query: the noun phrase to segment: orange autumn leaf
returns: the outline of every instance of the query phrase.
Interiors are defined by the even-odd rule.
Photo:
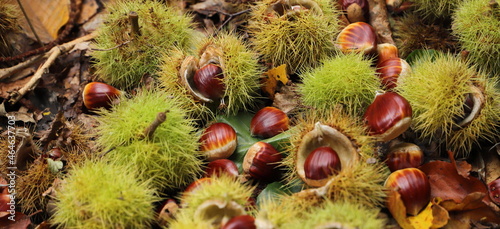
[[[423,209],[418,215],[414,216],[408,216],[406,213],[406,209],[400,195],[397,191],[390,191],[387,202],[387,206],[392,215],[403,229],[409,229],[432,228],[439,228],[445,226],[448,222],[449,216],[448,211],[439,205],[439,198],[431,200],[425,209]]]
[[[282,82],[285,86],[287,84],[289,80],[288,76],[286,72],[286,64],[284,64],[277,67],[271,69],[264,73],[263,74],[264,76],[261,81],[262,86],[262,90],[272,98],[273,98],[276,91],[277,85],[278,87],[278,82]]]

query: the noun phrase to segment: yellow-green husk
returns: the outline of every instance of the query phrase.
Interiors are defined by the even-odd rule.
[[[192,182],[201,172],[202,157],[198,150],[199,146],[194,120],[185,116],[189,112],[177,98],[170,96],[162,90],[143,90],[129,99],[122,95],[120,103],[114,106],[109,110],[100,110],[97,119],[100,124],[97,128],[97,141],[106,153],[106,157],[117,163],[136,169],[142,180],[151,180],[154,187],[161,190],[165,189],[170,190],[180,188]],[[144,131],[155,119],[159,112],[165,112],[167,120],[158,126],[151,140],[143,135]]]
[[[314,108],[326,112],[339,105],[343,106],[348,113],[359,116],[363,114],[366,108],[373,100],[376,92],[379,88],[381,83],[376,74],[375,70],[371,65],[371,60],[364,58],[361,54],[352,53],[348,54],[341,54],[323,61],[321,66],[305,73],[301,75],[302,83],[299,87],[299,92],[302,96],[302,101],[305,106]]]
[[[172,7],[167,7],[165,4],[155,0],[134,1],[130,0],[119,0],[107,6],[110,13],[106,17],[105,22],[99,30],[99,34],[96,38],[95,44],[96,48],[102,50],[93,52],[92,56],[95,60],[96,74],[104,81],[114,86],[121,88],[127,88],[137,86],[143,76],[153,74],[158,70],[158,66],[160,62],[160,53],[170,49],[174,46],[184,48],[188,48],[191,44],[194,31],[191,27],[191,18],[185,15],[180,11]],[[141,35],[135,35],[130,29],[130,25],[128,15],[132,11],[138,14],[138,21]]]
[[[287,180],[292,183],[299,178],[296,167],[297,153],[305,134],[314,129],[315,123],[319,122],[334,128],[350,139],[359,156],[359,160],[352,166],[347,169],[341,169],[338,174],[332,176],[329,181],[325,186],[319,188],[323,194],[318,196],[312,192],[304,192],[303,197],[319,200],[325,198],[334,201],[344,201],[360,203],[366,206],[372,207],[379,206],[383,203],[386,195],[383,183],[389,172],[386,166],[382,163],[376,160],[375,139],[367,135],[366,129],[362,124],[360,119],[346,114],[340,109],[335,109],[328,112],[321,112],[313,110],[309,111],[297,121],[298,124],[291,128],[290,146],[286,149],[287,156],[282,163],[288,168]]]
[[[234,33],[223,32],[214,37],[208,37],[201,40],[196,44],[196,50],[192,53],[177,49],[173,52],[164,53],[160,72],[158,74],[165,90],[176,96],[181,97],[191,106],[195,108],[196,114],[199,114],[201,117],[216,113],[225,113],[230,115],[234,115],[241,110],[247,110],[254,107],[256,98],[259,96],[258,91],[260,88],[259,80],[262,73],[262,68],[258,62],[258,55],[252,51],[244,41]],[[180,84],[180,79],[179,71],[182,61],[189,55],[194,56],[199,59],[204,51],[209,46],[215,47],[222,55],[218,57],[221,62],[220,66],[224,75],[223,82],[226,87],[223,99],[224,105],[221,110],[218,108],[213,108],[212,104],[202,104],[194,98],[184,86]],[[217,105],[220,101],[214,101]],[[199,113],[205,113],[208,115],[203,115]],[[211,106],[212,110],[207,109]]]
[[[498,1],[496,1],[496,7],[490,4],[490,0],[466,0],[459,5],[453,16],[453,22],[452,24],[453,34],[457,36],[462,48],[469,51],[468,57],[476,64],[478,68],[489,73],[492,77],[500,75],[500,29],[500,6],[498,6]]]
[[[444,145],[447,150],[451,150],[457,155],[469,155],[473,145],[481,139],[490,141],[499,134],[498,129],[500,122],[500,92],[495,87],[498,83],[497,79],[489,78],[482,72],[477,72],[474,66],[469,66],[468,62],[463,61],[458,57],[451,54],[441,54],[435,56],[427,55],[418,60],[413,67],[413,73],[405,78],[397,88],[401,95],[409,101],[413,111],[412,127],[424,141],[435,141]],[[485,100],[479,115],[467,126],[459,128],[453,118],[463,116],[463,106],[468,93],[472,93],[470,84],[482,89]]]
[[[262,55],[263,60],[275,66],[286,64],[289,73],[294,73],[314,67],[318,66],[320,60],[332,55],[334,50],[334,46],[333,42],[340,29],[339,19],[340,13],[335,7],[333,2],[325,0],[297,1],[264,0],[256,2],[253,8],[251,17],[248,28],[255,50]],[[286,2],[292,5],[303,5],[307,3],[316,4],[316,8],[286,15],[280,15],[274,11],[270,11],[272,5],[280,2]]]
[[[74,168],[65,179],[60,189],[57,190],[57,194],[55,206],[55,213],[51,219],[51,223],[56,225],[61,228],[108,228],[112,227],[119,228],[149,228],[155,217],[153,202],[158,201],[148,181],[138,181],[134,171],[130,168],[101,161],[88,161],[84,165]]]

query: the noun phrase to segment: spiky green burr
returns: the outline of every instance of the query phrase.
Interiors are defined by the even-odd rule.
[[[385,220],[377,217],[379,216],[380,209],[368,207],[360,204],[343,201],[334,202],[330,201],[326,201],[321,206],[314,208],[310,208],[308,212],[300,219],[291,219],[283,228],[299,229],[300,228],[349,228],[372,229],[385,228]]]
[[[482,72],[477,72],[475,66],[454,55],[440,53],[436,55],[425,55],[415,63],[412,74],[406,77],[397,88],[401,95],[408,100],[413,110],[412,127],[424,141],[436,141],[449,150],[453,151],[457,155],[466,156],[470,153],[472,146],[480,140],[491,140],[498,135],[498,127],[500,123],[500,92],[496,87],[498,83],[497,79],[489,78]],[[471,117],[465,110],[474,110],[474,104],[481,105],[470,122],[460,124],[462,120]],[[476,96],[483,102],[471,104],[467,101]],[[463,107],[467,104],[468,108]]]
[[[54,216],[50,220],[52,224],[65,228],[108,228],[112,227],[123,228],[150,228],[155,216],[153,203],[158,200],[150,186],[149,182],[137,180],[135,173],[132,168],[109,163],[102,161],[90,161],[71,170],[61,187],[57,191]]]
[[[100,51],[95,51],[91,54],[95,61],[96,74],[104,81],[114,86],[121,88],[127,88],[137,86],[144,75],[153,74],[157,71],[160,60],[160,53],[170,49],[174,46],[182,48],[188,48],[192,41],[194,35],[194,31],[191,27],[191,18],[185,15],[180,11],[172,7],[167,7],[165,4],[155,0],[136,1],[128,0],[120,0],[108,5],[108,9],[110,13],[106,16],[105,22],[101,28],[95,42],[96,47]],[[130,15],[131,11],[137,13],[138,21],[138,29],[132,29]]]
[[[290,1],[272,0],[265,0],[263,1],[258,1],[252,11],[252,16],[250,20],[248,29],[255,48],[262,56],[265,61],[275,66],[286,64],[290,73],[294,73],[314,67],[318,66],[320,60],[332,55],[334,50],[334,46],[333,42],[340,29],[339,20],[340,12],[337,10],[332,2],[324,0],[294,0]]]
[[[250,49],[248,45],[240,37],[233,33],[223,32],[214,37],[207,37],[195,43],[195,50],[190,52],[177,49],[172,52],[168,52],[163,55],[159,73],[161,83],[163,88],[176,97],[180,97],[185,101],[187,105],[193,107],[195,114],[201,117],[208,116],[219,113],[223,113],[233,115],[242,110],[247,110],[254,107],[260,87],[259,80],[263,72],[263,68],[258,62],[258,55]],[[209,59],[216,62],[215,64],[221,68],[224,76],[222,81],[225,86],[224,95],[220,101],[204,102],[197,99],[193,94],[193,90],[186,87],[182,82],[184,77],[187,83],[191,82],[194,75],[189,73],[179,71],[183,63],[188,57],[195,59],[193,68],[199,69],[208,63],[202,63],[201,59]],[[194,85],[190,87],[200,91],[204,89],[196,89]]]
[[[115,105],[109,110],[100,110],[97,119],[100,124],[97,128],[97,143],[107,152],[106,157],[118,163],[135,169],[142,180],[151,180],[154,187],[160,190],[171,190],[185,186],[194,180],[201,172],[202,157],[198,150],[199,145],[194,124],[194,120],[186,117],[189,112],[178,99],[169,95],[163,91],[146,89],[129,98],[122,96],[119,104]],[[161,111],[165,113],[165,121],[158,125],[151,137],[145,136],[144,131],[151,126]]]
[[[322,65],[301,75],[302,83],[299,88],[299,92],[302,96],[302,100],[304,105],[323,111],[331,110],[336,106],[343,106],[348,113],[360,116],[373,99],[375,91],[379,89],[380,81],[376,75],[375,69],[371,65],[372,61],[364,57],[360,54],[351,53],[349,54],[342,54],[323,60]]]
[[[478,68],[489,73],[491,77],[498,76],[500,72],[500,10],[499,1],[479,0],[466,0],[459,5],[453,16],[453,20],[452,24],[453,34],[457,36],[462,48],[469,52],[468,55],[472,62],[476,64]]]

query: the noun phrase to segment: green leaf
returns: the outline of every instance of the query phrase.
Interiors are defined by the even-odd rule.
[[[275,182],[268,184],[260,193],[257,197],[256,202],[257,206],[258,205],[263,201],[270,199],[278,198],[279,196],[284,195],[290,195],[290,194],[298,192],[302,190],[303,184],[302,182],[293,182],[293,185],[286,185],[280,182]]]
[[[258,141],[262,141],[270,144],[274,147],[282,154],[286,144],[288,144],[288,140],[290,136],[289,132],[284,132],[277,135],[271,138],[265,139],[258,138],[251,135],[250,130],[250,124],[253,114],[246,112],[241,112],[236,115],[232,116],[220,116],[216,117],[216,121],[226,123],[232,126],[235,130],[237,134],[238,145],[234,153],[229,159],[235,162],[241,174],[242,171],[242,164],[246,153],[250,147]]]
[[[430,49],[417,49],[413,51],[405,58],[406,62],[412,66],[421,58],[424,56],[432,56],[433,58],[439,55],[439,51],[434,50]]]
[[[63,166],[63,162],[61,161],[54,161],[53,159],[49,158],[47,158],[48,167],[51,173],[56,174],[61,170],[62,170]]]

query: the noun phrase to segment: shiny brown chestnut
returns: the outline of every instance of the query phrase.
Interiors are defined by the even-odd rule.
[[[193,78],[194,84],[197,90],[204,96],[210,99],[215,100],[219,99],[223,97],[225,92],[225,85],[223,82],[224,74],[223,76],[222,68],[214,64],[207,64],[196,71]]]
[[[500,205],[500,177],[488,184],[488,192],[490,197],[492,201],[498,205]]]
[[[270,181],[275,180],[279,177],[280,173],[277,167],[277,165],[282,159],[282,154],[275,149],[271,144],[264,142],[255,142],[248,150],[244,158],[242,167],[245,174],[247,174],[256,179],[261,180]]]
[[[394,57],[385,60],[377,65],[376,71],[381,81],[382,85],[384,89],[388,90],[392,89],[397,86],[399,78],[403,78],[409,74],[411,66],[404,60],[398,57]]]
[[[120,96],[121,91],[110,85],[104,83],[98,82],[91,82],[84,86],[83,93],[82,92],[84,106],[88,109],[91,110],[102,108],[110,108],[113,102],[113,100]]]
[[[393,44],[387,43],[383,43],[381,44],[377,44],[377,65],[386,60],[392,58],[398,58],[399,56],[399,51],[397,47]]]
[[[214,123],[205,129],[199,141],[201,142],[200,150],[206,157],[208,161],[211,161],[219,159],[227,158],[232,155],[236,148],[237,144],[237,137],[236,132],[229,124],[218,122],[220,123]]]
[[[350,24],[343,29],[339,34],[336,41],[336,45],[342,52],[347,53],[355,52],[360,53],[368,54],[376,51],[377,47],[377,36],[374,29],[370,24],[363,22],[356,22]]]
[[[417,215],[421,210],[427,206],[430,200],[431,191],[430,184],[428,178],[426,174],[420,170],[416,168],[407,168],[392,172],[386,180],[384,186],[390,189],[390,190],[398,192],[401,196],[401,199],[405,205],[407,214],[413,215]]]
[[[317,148],[310,153],[306,159],[304,165],[304,169],[306,178],[312,180],[316,180],[316,181],[328,178],[330,176],[337,174],[341,169],[341,164],[340,159],[337,153],[331,147],[327,146],[323,146]]]
[[[412,110],[411,106],[405,98],[394,92],[378,92],[375,97],[374,101],[368,107],[364,115],[364,120],[369,130],[369,134],[376,137],[380,141],[385,142],[395,138],[407,130],[411,124]]]
[[[62,157],[63,155],[63,154],[60,148],[59,147],[55,147],[51,149],[48,154],[48,157],[54,160],[56,160]]]
[[[221,175],[223,173],[232,176],[237,177],[239,174],[238,168],[234,162],[228,159],[218,159],[208,163],[206,170],[205,168],[206,176],[209,177],[217,177]]]
[[[223,229],[254,229],[256,228],[255,221],[254,217],[253,217],[249,215],[240,215],[232,218],[226,223],[224,225],[222,228]]]
[[[257,112],[253,117],[250,124],[250,131],[252,135],[264,138],[269,138],[274,136],[284,131],[288,130],[289,126],[289,119],[287,115],[281,110],[275,107],[264,107]]]
[[[212,178],[208,177],[205,177],[198,179],[189,184],[184,190],[182,196],[184,197],[181,199],[185,199],[187,195],[199,189],[202,185],[210,183]]]
[[[416,168],[422,164],[424,159],[424,155],[420,147],[412,143],[401,142],[389,148],[389,153],[387,154],[385,163],[389,168],[391,172],[401,169],[408,168]]]

